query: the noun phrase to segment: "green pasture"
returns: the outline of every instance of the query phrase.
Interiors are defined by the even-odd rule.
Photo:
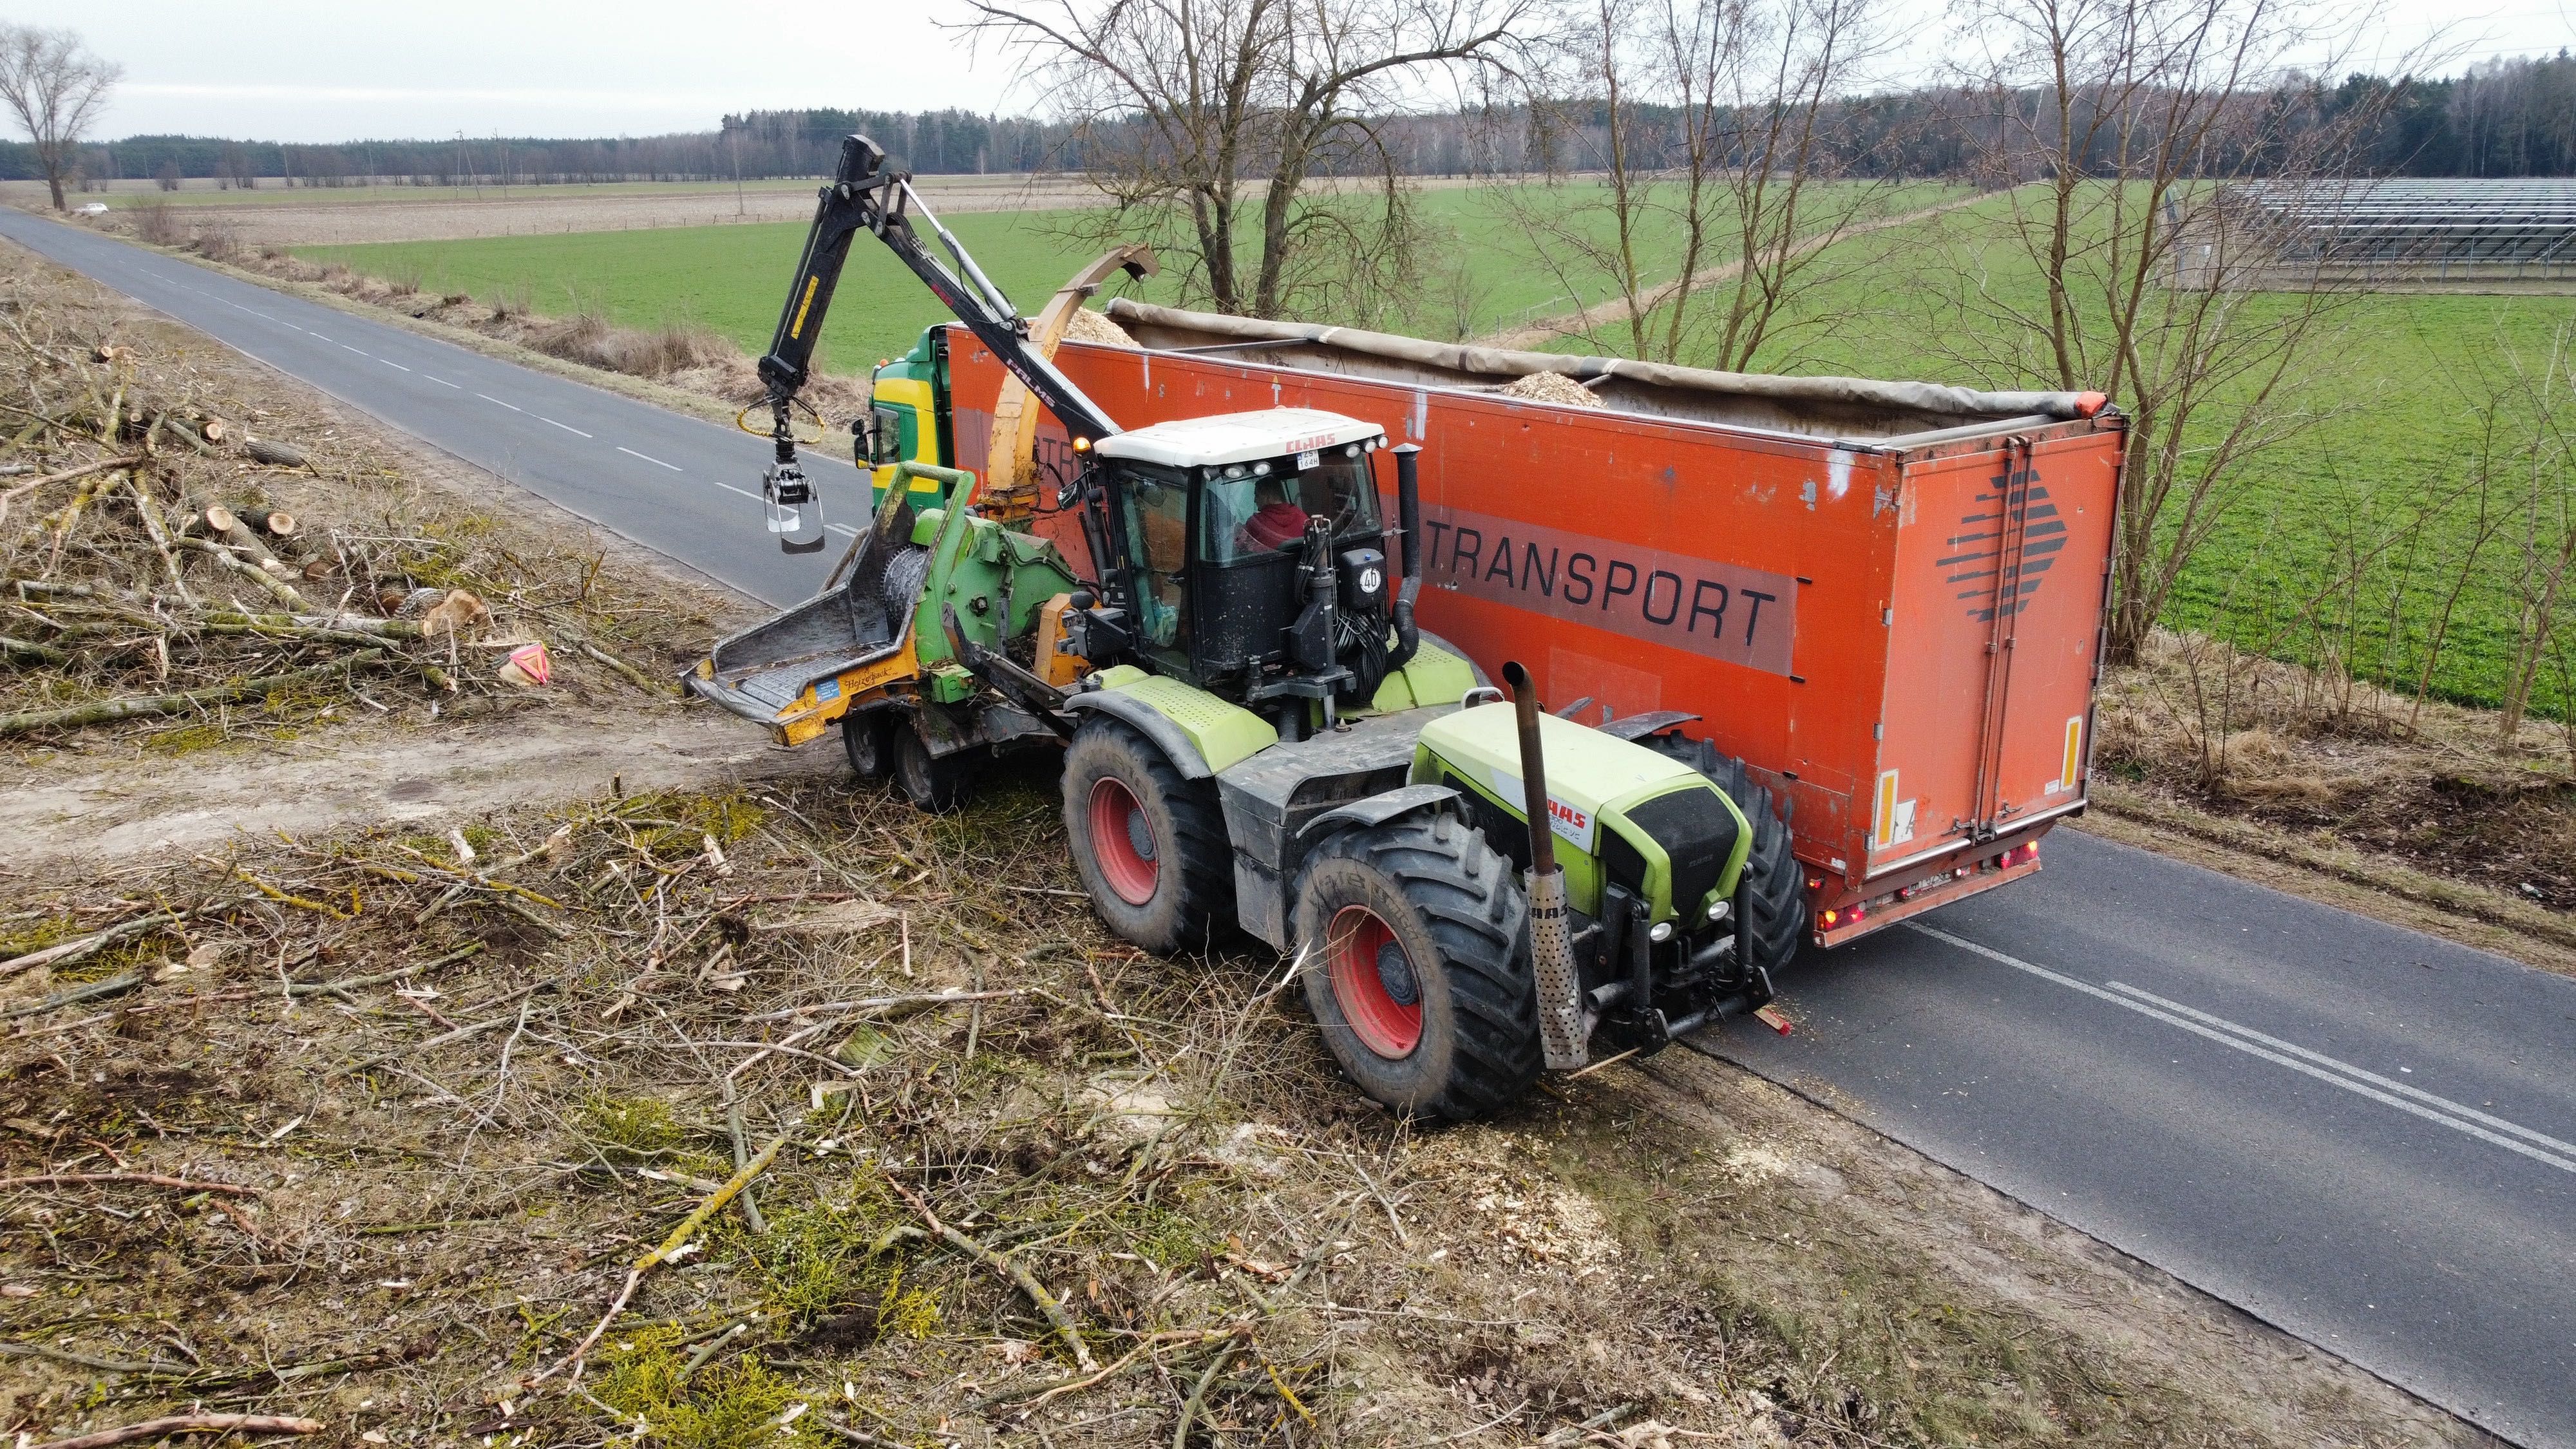
[[[2499,490],[2483,523],[2464,486],[2489,453],[2501,488],[2526,411],[2507,408],[2492,435],[2481,409],[2515,368],[2544,369],[2562,328],[2576,327],[2576,297],[2369,294],[2338,300],[2294,390],[2305,426],[2259,459],[2180,586],[2166,618],[2310,663],[2329,655],[2390,684],[2411,689],[2438,627],[2445,630],[2430,680],[2437,695],[2479,704],[2500,699],[2510,655],[2515,557],[2532,527],[2553,547],[2576,503],[2561,493],[2555,514],[2498,522]],[[2029,332],[1985,314],[1992,302],[2040,306],[2036,269],[2000,231],[2001,200],[1841,243],[1814,271],[1822,284],[1795,300],[1755,365],[1772,370],[1905,377],[1997,387],[2049,385]],[[757,353],[768,340],[805,228],[785,223],[318,248],[302,254],[440,290],[520,297],[542,313],[597,312],[625,325],[704,324]],[[1381,321],[1432,337],[1489,331],[1615,295],[1610,279],[1537,234],[1555,224],[1606,242],[1611,229],[1597,180],[1550,187],[1428,189],[1417,198],[1435,260],[1410,317]],[[902,350],[943,311],[881,248],[855,249],[824,339],[826,366],[853,373]],[[1070,213],[958,214],[950,225],[1022,308],[1035,308],[1092,250],[1064,234]],[[1658,218],[1635,238],[1641,271],[1661,279],[1677,266],[1679,235]],[[1953,188],[1890,188],[1873,201],[1880,215],[1921,209],[1958,194]],[[2533,712],[2563,716],[2570,697],[2561,664],[2543,666]],[[1625,328],[1561,344],[1565,351],[1616,350]],[[2245,298],[2249,317],[2289,305],[2284,298]],[[1169,300],[1169,280],[1142,289],[1149,300]],[[1729,260],[1732,244],[1720,244],[1702,265]]]
[[[698,325],[713,329],[755,355],[767,349],[808,228],[799,222],[626,230],[611,232],[302,248],[298,255],[388,278],[414,280],[424,290],[521,299],[536,312],[563,317],[589,311],[626,326]],[[822,364],[829,371],[860,373],[909,348],[923,328],[947,315],[939,302],[885,249],[871,242],[852,248],[823,337]],[[1092,251],[1058,234],[1059,215],[1040,212],[961,213],[947,222],[993,280],[1024,308],[1035,309]]]
[[[298,255],[441,291],[524,298],[538,312],[556,316],[591,310],[625,326],[704,325],[757,354],[769,339],[807,228],[800,222],[301,248]],[[1380,322],[1447,338],[1572,310],[1617,294],[1609,274],[1587,265],[1577,248],[1536,240],[1528,221],[1540,216],[1603,247],[1616,241],[1598,181],[1577,181],[1551,187],[1426,189],[1415,200],[1432,242],[1431,274],[1409,315]],[[856,372],[908,348],[923,328],[946,316],[939,303],[881,247],[854,247],[825,330],[825,367]],[[1024,309],[1033,310],[1098,249],[1069,235],[1075,212],[962,212],[944,219],[992,278]],[[1677,267],[1684,240],[1668,216],[1655,214],[1633,239],[1642,275],[1659,279]],[[1903,212],[1957,193],[1951,187],[1914,185],[1874,190],[1866,197],[1872,212]],[[1720,265],[1735,254],[1732,240],[1718,237],[1703,247],[1702,267]],[[1168,278],[1135,289],[1148,300],[1174,300]]]
[[[2576,522],[2572,478],[2558,470],[2532,512],[2531,408],[2509,401],[2516,368],[2543,375],[2576,327],[2576,296],[2356,293],[2334,298],[2288,392],[2296,428],[2249,464],[2214,533],[2195,555],[2164,615],[2171,626],[2212,631],[2300,663],[2336,658],[2363,675],[2411,691],[2438,632],[2441,645],[2428,681],[2435,696],[2491,706],[2501,699],[2510,665],[2520,551],[2530,536],[2552,550]],[[1800,373],[1890,376],[1999,387],[2054,387],[2040,336],[1959,301],[1978,294],[2033,317],[2046,311],[2039,271],[2001,226],[1998,200],[1848,244],[1869,252],[1789,310],[1788,329],[1757,365]],[[2576,600],[2561,600],[2563,656],[2541,667],[2533,713],[2563,717],[2570,698],[2564,660],[2576,656]],[[2260,293],[2240,299],[2248,326],[2286,313],[2294,299]],[[2185,446],[2205,450],[2224,414],[2213,408]],[[2494,482],[2483,519],[2473,481],[2482,466]],[[2572,402],[2563,356],[2554,381],[2562,410]]]

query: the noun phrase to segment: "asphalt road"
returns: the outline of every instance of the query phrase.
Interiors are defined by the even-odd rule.
[[[2509,1439],[2538,1446],[2576,1443],[2576,982],[2072,831],[2045,841],[2042,874],[1830,953],[1811,953],[1782,990],[1798,1030],[1785,1039],[1743,1022],[1695,1044],[1797,1090]]]
[[[0,233],[401,429],[751,596],[782,606],[808,596],[824,580],[839,548],[789,558],[762,525],[758,482],[770,458],[767,440],[229,277],[212,270],[10,208],[0,208]],[[843,435],[803,455],[836,540],[847,540],[866,514],[866,495]]]
[[[2048,839],[2039,876],[1806,962],[1783,986],[1799,1031],[1785,1039],[1740,1022],[1695,1044],[1789,1086],[2513,1441],[2576,1449],[2576,982],[2070,831]],[[786,560],[757,522],[761,441],[9,210],[0,210],[0,231],[401,428],[750,594],[786,603],[820,583],[828,554]],[[833,517],[855,520],[862,498],[854,468],[817,467]]]

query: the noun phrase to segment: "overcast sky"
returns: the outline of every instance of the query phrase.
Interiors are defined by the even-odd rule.
[[[672,0],[569,3],[565,0],[453,0],[395,5],[384,0],[111,0],[18,0],[0,5],[6,19],[79,30],[97,52],[124,65],[127,76],[96,136],[173,132],[306,142],[469,135],[638,135],[711,129],[725,111],[826,105],[915,111],[949,106],[1025,113],[1037,98],[1013,91],[1008,61],[988,48],[981,54],[933,20],[957,15],[957,0],[845,0],[750,7]],[[2444,23],[2456,63],[2576,45],[2576,0],[2389,0],[2391,17],[2378,46],[2393,57]],[[1891,0],[1918,17],[1908,69],[1938,65],[1943,0]]]

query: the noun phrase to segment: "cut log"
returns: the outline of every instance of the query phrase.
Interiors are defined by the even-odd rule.
[[[420,619],[423,637],[433,637],[442,633],[465,635],[489,628],[493,622],[493,615],[488,605],[478,596],[465,589],[451,589],[441,599],[423,612]]]
[[[313,604],[282,578],[248,562],[230,548],[202,539],[181,540],[188,547],[204,553],[218,561],[225,568],[255,582],[282,601],[299,610],[310,610]]]
[[[206,514],[209,525],[217,535],[244,553],[263,571],[273,575],[284,576],[288,571],[287,566],[274,554],[241,514],[224,505],[217,504],[208,506]]]
[[[281,539],[293,537],[300,526],[294,515],[283,510],[269,510],[259,519],[263,531],[272,537]]]
[[[227,426],[221,418],[209,416],[202,420],[197,429],[200,435],[209,443],[219,444],[225,440],[228,431]]]
[[[247,451],[254,461],[271,466],[292,467],[304,467],[308,460],[303,450],[291,444],[269,439],[252,438],[247,445]]]

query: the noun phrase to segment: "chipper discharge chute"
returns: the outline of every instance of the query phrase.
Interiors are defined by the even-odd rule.
[[[958,657],[959,645],[1028,659],[1040,618],[1075,586],[1074,573],[1051,544],[978,518],[963,503],[975,484],[971,474],[907,462],[897,470],[901,482],[920,476],[941,485],[940,508],[917,511],[911,487],[889,488],[868,530],[855,539],[818,596],[718,643],[687,680],[693,691],[770,728],[782,744],[805,744],[839,720],[854,769],[865,778],[893,777],[923,808],[947,808],[964,795],[966,767],[981,753],[1057,738],[1048,724],[1007,699],[988,697]]]
[[[946,234],[964,280],[920,248],[904,212],[919,200],[878,148],[853,136],[819,213],[769,359],[781,449],[770,492],[795,466],[784,418],[850,240],[864,230],[891,246],[1068,430],[1074,462],[1055,502],[1080,517],[1090,570],[1080,581],[1048,545],[977,515],[961,475],[936,511],[914,515],[910,488],[892,488],[824,595],[723,643],[699,669],[696,688],[798,743],[839,717],[854,765],[873,774],[890,738],[929,772],[998,745],[1063,738],[1062,809],[1079,878],[1110,929],[1155,953],[1204,950],[1239,930],[1300,961],[1305,991],[1331,1050],[1363,1092],[1409,1116],[1471,1118],[1511,1102],[1543,1068],[1576,1069],[1605,1051],[1658,1049],[1679,1032],[1762,1005],[1804,930],[1798,875],[1779,816],[1736,761],[1704,772],[1673,714],[1639,714],[1596,729],[1542,713],[1515,665],[1516,708],[1459,653],[1415,627],[1423,535],[1416,446],[1391,447],[1383,427],[1326,411],[1278,408],[1119,429],[1027,341],[1027,327]],[[957,798],[933,780],[913,798],[936,809]],[[1398,501],[1395,527],[1380,516],[1384,491]],[[1390,579],[1389,546],[1400,549],[1402,586]]]

